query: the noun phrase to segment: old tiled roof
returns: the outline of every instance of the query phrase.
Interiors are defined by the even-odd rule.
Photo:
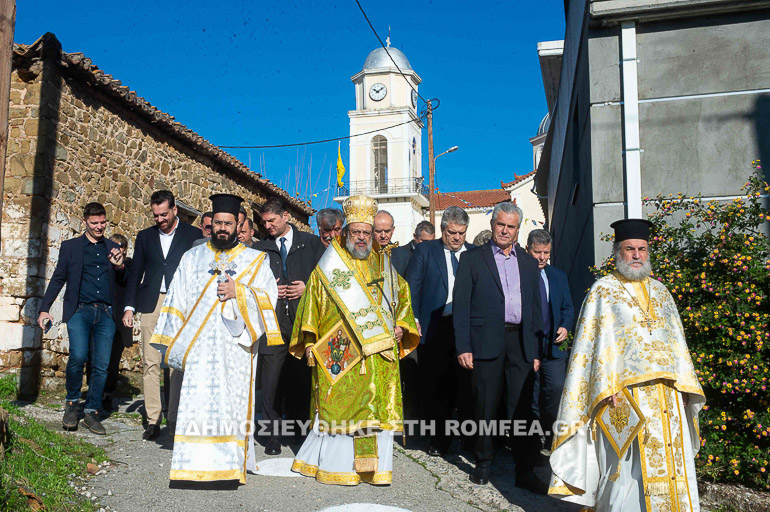
[[[504,190],[514,186],[531,177],[535,175],[535,170],[521,176],[517,176],[515,180],[511,182],[505,183],[501,182],[501,186]]]
[[[157,128],[191,148],[199,154],[210,158],[219,164],[227,171],[251,181],[272,195],[280,197],[290,205],[308,216],[313,214],[314,210],[304,202],[292,197],[288,193],[259,174],[251,170],[238,159],[214,145],[192,130],[174,120],[174,117],[152,105],[118,80],[101,70],[87,57],[80,53],[67,53],[62,50],[60,43],[54,34],[47,33],[30,45],[14,44],[14,54],[22,59],[33,60],[48,58],[53,59],[62,67],[67,69],[75,76],[88,83],[107,96],[112,98],[127,109],[138,114]]]
[[[502,189],[493,189],[491,190],[480,190],[440,193],[436,194],[436,210],[443,210],[450,206],[458,206],[462,208],[477,208],[492,207],[501,202],[510,201],[510,194]]]

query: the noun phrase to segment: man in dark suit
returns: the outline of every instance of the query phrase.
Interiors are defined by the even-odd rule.
[[[120,313],[111,307],[117,302],[117,281],[124,280],[124,267],[123,256],[117,244],[104,238],[107,220],[105,207],[98,203],[88,203],[84,210],[85,234],[62,243],[58,262],[40,305],[38,324],[46,332],[54,320],[48,312],[65,283],[62,321],[66,323],[69,339],[69,357],[66,369],[66,388],[65,411],[61,425],[66,430],[76,430],[78,424],[77,405],[80,398],[84,365],[90,356],[93,368],[85,405],[84,425],[95,434],[105,435],[106,431],[98,419],[116,325],[120,318]]]
[[[414,350],[399,361],[401,377],[404,418],[418,418],[419,400],[419,384],[418,377],[419,366],[418,351]],[[408,263],[416,246],[425,241],[435,240],[435,230],[433,224],[427,221],[422,221],[416,226],[412,241],[405,245],[394,248],[391,252],[391,261],[395,269],[401,276],[405,277]]]
[[[560,349],[559,345],[565,342],[574,322],[574,310],[566,273],[547,264],[551,254],[552,238],[546,229],[536,229],[529,233],[527,243],[527,252],[538,261],[542,317],[542,327],[540,349],[541,363],[535,385],[534,408],[539,409],[543,430],[551,433],[546,440],[546,446],[550,448],[550,440],[557,414],[566,374],[569,351]]]
[[[126,327],[133,327],[134,311],[142,313],[140,326],[141,332],[143,367],[143,387],[147,426],[143,434],[143,439],[153,439],[159,434],[162,417],[162,405],[160,393],[161,373],[161,353],[151,346],[150,342],[166,293],[183,254],[192,247],[193,242],[202,235],[199,229],[184,223],[178,217],[173,194],[166,190],[154,191],[150,199],[152,214],[156,224],[139,232],[134,245],[133,262],[126,289],[123,323]],[[171,369],[168,411],[169,432],[174,431],[182,373]]]
[[[422,221],[416,226],[412,241],[405,245],[396,248],[391,251],[391,260],[394,267],[401,276],[405,276],[408,263],[415,248],[419,244],[425,241],[435,240],[435,230],[433,224],[427,221]]]
[[[469,384],[461,382],[469,375],[460,369],[455,358],[455,335],[453,327],[453,290],[460,255],[474,246],[464,242],[469,221],[468,214],[461,208],[452,205],[444,211],[441,222],[442,239],[418,243],[409,261],[406,272],[406,279],[410,286],[413,310],[421,330],[421,343],[418,349],[421,400],[424,420],[435,422],[435,434],[430,440],[428,455],[440,456],[448,450],[451,438],[445,428],[454,407],[458,405],[458,413],[469,400],[457,400],[457,393],[468,388]]]
[[[478,422],[491,422],[496,421],[501,398],[505,390],[507,418],[520,425],[522,420],[531,421],[531,402],[536,372],[540,364],[537,332],[541,329],[540,293],[537,261],[520,248],[514,246],[523,214],[515,204],[507,202],[496,205],[491,218],[492,238],[489,243],[470,250],[461,258],[454,290],[454,322],[457,356],[461,366],[472,371],[472,385],[475,402],[475,417]],[[514,453],[516,464],[516,485],[538,492],[545,492],[547,484],[538,479],[532,471],[537,457],[537,445],[526,435],[517,435],[514,430]],[[470,480],[478,485],[488,483],[490,465],[493,459],[493,436],[478,434],[475,447],[476,465]],[[530,430],[526,424],[525,433]]]
[[[318,211],[316,215],[316,222],[319,234],[324,247],[328,247],[333,239],[340,236],[345,220],[344,212],[337,208],[326,208]]]
[[[270,260],[270,267],[278,283],[278,300],[275,308],[284,344],[269,347],[265,336],[259,340],[258,375],[262,396],[262,418],[271,422],[270,434],[265,447],[265,454],[276,455],[282,451],[276,423],[281,419],[281,408],[289,420],[308,420],[310,397],[310,370],[306,362],[287,355],[298,304],[311,273],[322,256],[325,249],[319,237],[299,230],[289,223],[289,214],[283,202],[277,198],[270,198],[261,206],[261,217],[269,237],[258,242],[255,248],[268,253]]]
[[[256,244],[258,240],[255,236],[254,222],[250,218],[246,218],[240,228],[238,232],[238,240],[245,245],[250,248],[256,248]]]

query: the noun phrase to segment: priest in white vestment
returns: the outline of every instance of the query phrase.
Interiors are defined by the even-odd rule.
[[[671,512],[700,511],[694,459],[700,447],[698,415],[705,401],[685,340],[681,320],[672,297],[663,284],[652,278],[648,243],[651,223],[638,219],[628,219],[611,224],[615,231],[615,272],[596,281],[585,298],[578,321],[573,348],[559,410],[550,462],[553,471],[549,495],[601,511],[626,512]]]
[[[254,429],[254,397],[258,339],[265,334],[269,344],[283,344],[274,311],[277,295],[277,287],[265,253],[247,247],[237,241],[237,217],[242,198],[227,194],[212,195],[214,235],[208,243],[194,247],[184,254],[167,293],[151,343],[162,352],[164,363],[172,368],[184,370],[170,473],[170,480],[202,481],[233,480],[245,483],[246,471],[256,472],[253,435]]]

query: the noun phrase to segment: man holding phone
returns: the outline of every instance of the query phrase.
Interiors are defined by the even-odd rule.
[[[54,301],[65,284],[62,321],[66,323],[69,339],[69,357],[66,369],[66,388],[65,411],[62,422],[63,430],[76,430],[78,425],[78,402],[80,398],[84,367],[91,351],[92,374],[86,399],[84,425],[95,434],[105,435],[106,431],[98,419],[98,412],[102,406],[102,398],[116,325],[120,320],[121,312],[111,308],[117,299],[117,281],[125,281],[124,257],[118,245],[104,237],[107,222],[105,207],[99,203],[93,202],[85,206],[83,217],[85,228],[84,235],[62,242],[58,262],[40,306],[38,325],[47,332],[54,321],[49,312]]]

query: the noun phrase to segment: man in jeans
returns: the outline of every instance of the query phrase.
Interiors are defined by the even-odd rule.
[[[116,325],[120,318],[121,312],[113,310],[117,292],[116,279],[124,281],[124,257],[117,244],[104,238],[106,226],[106,211],[102,205],[94,202],[86,205],[84,211],[85,234],[62,243],[58,262],[40,306],[38,325],[47,332],[53,320],[49,312],[52,304],[65,284],[62,321],[66,322],[69,338],[69,357],[66,369],[66,401],[62,425],[65,430],[76,430],[78,425],[78,414],[77,407],[81,392],[84,366],[91,350],[92,372],[85,405],[84,425],[95,434],[104,435],[106,431],[98,419],[98,412],[101,408],[103,393]]]

